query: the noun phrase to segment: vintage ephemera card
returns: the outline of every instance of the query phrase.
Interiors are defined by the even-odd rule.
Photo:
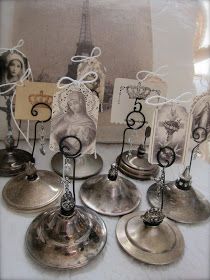
[[[150,140],[150,143],[148,157],[149,162],[153,163],[157,163],[157,154],[160,148],[167,146],[171,147],[174,151],[176,156],[175,163],[183,163],[185,157],[188,139],[189,115],[185,107],[174,103],[168,103],[163,105],[156,108],[153,118],[152,132]],[[164,155],[166,160],[170,160],[171,153],[169,153]]]
[[[97,59],[98,58],[92,58],[84,61],[79,64],[77,70],[77,81],[87,73],[91,71],[96,72],[98,76],[98,78],[94,83],[86,84],[86,85],[91,91],[95,92],[98,97],[101,104],[103,103],[105,87],[105,70],[103,66]],[[94,78],[90,75],[89,78],[90,79]]]
[[[157,95],[166,96],[167,86],[165,82],[157,76],[150,76],[143,81],[134,80],[130,79],[117,78],[115,81],[114,88],[112,103],[111,118],[111,123],[117,123],[124,124],[126,117],[133,107],[136,98],[140,98],[142,105],[142,112],[144,115],[147,123],[151,126],[152,120],[152,116],[154,111],[154,107],[146,104],[145,103],[146,98],[150,96]]]
[[[209,92],[196,97],[195,96],[193,103],[191,107],[191,131],[190,136],[192,139],[193,130],[194,132],[197,128],[201,128],[200,131],[205,130],[208,135],[210,132],[210,92]]]
[[[4,52],[0,55],[0,85],[17,83],[25,74],[28,68],[28,61],[26,57],[20,52],[16,50],[10,51],[11,50]],[[9,90],[10,88],[13,89],[12,85],[7,85],[9,86],[2,87],[0,88],[0,92],[3,92]],[[9,91],[4,95],[9,95],[13,93],[13,91]]]
[[[99,101],[97,95],[93,93],[83,84],[79,86],[72,84],[57,92],[56,93],[53,98],[53,106],[51,126],[50,145],[50,149],[55,151],[59,151],[59,143],[63,137],[68,136],[75,136],[81,141],[82,147],[81,154],[92,154],[95,152],[96,138],[97,123],[98,119]],[[68,145],[68,149],[74,154],[74,151],[77,151],[78,147],[78,141],[68,138],[70,139],[66,141]]]
[[[51,83],[35,82],[25,81],[23,86],[18,86],[16,90],[15,114],[15,119],[25,120],[36,120],[43,121],[49,118],[50,113],[51,113],[48,107],[43,104],[46,104],[51,107],[52,106],[53,96],[55,94],[56,90],[56,85],[55,83]],[[37,116],[34,116],[30,113],[34,105],[35,107],[34,109],[38,112]],[[35,105],[39,103],[45,103],[36,106]]]

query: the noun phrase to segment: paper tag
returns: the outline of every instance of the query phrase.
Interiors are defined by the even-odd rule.
[[[17,83],[18,82],[23,78],[27,71],[29,67],[28,60],[22,53],[16,50],[11,51],[9,50],[5,52],[3,52],[0,56],[0,85]],[[4,94],[6,95],[10,95],[13,93],[14,85],[12,88],[12,85],[8,85],[0,88],[0,92],[8,91]],[[11,91],[9,90],[11,87]]]
[[[112,103],[111,118],[111,123],[117,123],[124,124],[127,115],[132,109],[136,98],[140,98],[142,105],[142,112],[144,115],[147,123],[151,126],[152,121],[152,116],[154,111],[154,107],[146,104],[145,103],[146,98],[153,95],[157,95],[166,96],[167,86],[165,82],[158,77],[154,76],[150,76],[145,80],[141,82],[141,81],[129,79],[118,78],[115,80],[114,87]]]
[[[51,113],[48,107],[43,104],[46,104],[51,107],[52,106],[53,96],[55,94],[56,90],[56,85],[55,83],[51,83],[33,82],[25,81],[24,85],[22,86],[17,86],[16,91],[15,113],[15,117],[16,119],[25,120],[35,120],[43,121],[49,118],[49,117]],[[39,113],[35,116],[33,116],[31,112],[33,106],[35,106],[34,111],[35,110]],[[36,106],[34,105],[40,103],[45,103]]]
[[[59,151],[59,144],[62,138],[68,136],[75,136],[81,141],[82,147],[81,154],[91,154],[95,153],[96,137],[97,124],[98,120],[99,100],[97,96],[93,93],[83,84],[79,86],[72,84],[59,91],[54,95],[53,100],[53,105],[51,125],[50,144],[50,149],[54,151]],[[76,151],[78,147],[78,140],[70,139],[66,141],[68,145],[68,149],[74,154],[74,150]]]
[[[185,159],[186,150],[188,139],[189,115],[185,107],[174,103],[172,104],[165,104],[156,108],[154,115],[152,128],[152,134],[150,140],[148,159],[150,163],[157,164],[157,154],[160,148],[167,146],[173,149],[175,153],[176,158],[175,159],[175,163],[183,163]],[[173,154],[169,154],[164,156],[170,161],[169,157]]]
[[[193,103],[191,107],[191,137],[192,139],[192,134],[195,129],[199,127],[206,129],[208,135],[210,132],[210,93],[206,93],[199,96],[195,97]]]
[[[93,59],[88,59],[82,62],[78,65],[77,72],[77,81],[87,73],[91,71],[96,72],[98,76],[98,77],[97,81],[93,83],[87,84],[86,85],[91,91],[95,92],[101,104],[103,103],[105,87],[105,72],[102,65],[97,59],[98,58],[91,58]],[[91,79],[94,77],[90,76],[89,78]],[[89,77],[85,78],[88,79],[88,78]]]

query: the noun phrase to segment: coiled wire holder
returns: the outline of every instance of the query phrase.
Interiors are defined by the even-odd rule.
[[[164,196],[165,203],[163,209],[163,213],[169,218],[178,222],[185,223],[198,223],[207,219],[210,215],[210,203],[199,191],[195,190],[192,186],[192,177],[190,173],[192,165],[193,159],[197,155],[199,148],[200,144],[206,140],[208,135],[207,130],[203,127],[198,127],[193,130],[192,135],[193,139],[197,144],[193,148],[191,152],[189,165],[187,166],[177,180],[168,182],[164,185],[166,185]],[[148,202],[156,208],[160,202],[159,187],[157,182],[149,187],[147,194]]]
[[[170,222],[164,215],[162,211],[165,202],[163,196],[165,189],[165,169],[171,166],[175,160],[175,151],[170,147],[161,147],[157,154],[157,159],[158,165],[162,168],[159,180],[159,184],[161,196],[161,203],[156,207],[151,207],[147,212],[135,212],[122,217],[119,221],[116,228],[116,233],[117,239],[121,247],[130,255],[140,261],[151,264],[158,265],[168,264],[175,261],[180,258],[183,253],[184,247],[184,240],[181,233],[174,223]]]
[[[126,214],[131,212],[138,207],[141,200],[141,194],[138,190],[135,184],[128,180],[118,175],[118,171],[120,168],[120,164],[122,159],[125,141],[125,136],[127,131],[131,129],[140,129],[145,123],[145,118],[141,111],[142,107],[141,103],[139,103],[140,98],[137,98],[135,102],[134,110],[128,114],[126,120],[128,127],[124,130],[123,137],[123,142],[120,156],[116,159],[116,163],[112,164],[108,174],[102,174],[98,175],[86,180],[82,185],[80,189],[80,197],[83,203],[90,208],[99,213],[105,215],[114,216],[118,216]],[[138,115],[138,121],[135,120],[134,115]]]
[[[142,180],[146,180],[150,179],[158,174],[159,170],[158,166],[148,162],[148,157],[146,151],[146,138],[150,137],[151,129],[148,125],[145,130],[145,135],[143,143],[139,145],[138,149],[124,152],[125,140],[126,132],[130,130],[140,130],[147,122],[143,113],[142,112],[142,106],[141,101],[144,98],[136,98],[134,105],[134,109],[127,115],[126,120],[127,127],[123,133],[123,138],[121,152],[119,156],[117,157],[116,162],[119,170],[124,174],[132,178]]]
[[[63,154],[65,164],[65,159],[71,159],[73,164],[73,175],[72,182],[73,196],[69,188],[71,184],[71,182],[69,178],[65,176],[65,166],[63,166],[64,171],[62,181],[64,188],[64,193],[61,199],[60,206],[49,210],[39,215],[30,225],[26,234],[26,246],[29,253],[33,258],[36,261],[42,265],[62,269],[73,269],[86,265],[101,252],[105,245],[106,244],[107,234],[105,225],[102,219],[94,212],[81,206],[77,206],[75,202],[76,198],[75,193],[75,172],[76,160],[81,154],[82,145],[80,139],[75,136],[69,136],[71,135],[62,137],[59,143],[60,152]],[[71,148],[70,147],[69,142],[73,141],[75,146],[77,144],[76,150]]]
[[[18,136],[16,144],[14,138],[12,134],[12,130],[11,119],[12,119],[11,112],[11,95],[13,94],[9,93],[11,94],[3,94],[6,100],[6,107],[0,106],[0,110],[6,113],[7,126],[8,130],[7,136],[4,142],[5,142],[5,149],[1,149],[0,152],[0,176],[7,177],[14,176],[24,171],[26,167],[26,162],[33,161],[33,158],[30,153],[24,150],[18,148],[20,137],[20,131],[18,132]],[[21,120],[19,123],[19,127],[21,127]]]

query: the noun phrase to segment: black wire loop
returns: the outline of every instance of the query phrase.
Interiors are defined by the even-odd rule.
[[[81,155],[82,145],[81,141],[78,137],[71,135],[67,135],[69,136],[65,136],[60,140],[59,145],[60,152],[67,158],[76,158]],[[71,139],[76,140],[76,141],[78,144],[78,149],[71,149],[71,145],[67,144],[69,143],[66,141]]]
[[[161,147],[157,153],[157,161],[159,166],[163,168],[167,168],[171,166],[175,161],[176,157],[174,149],[169,146],[163,146],[165,147]]]
[[[34,154],[34,153],[37,137],[37,125],[40,123],[44,123],[48,122],[51,118],[52,114],[52,110],[50,106],[48,104],[41,102],[34,104],[31,109],[31,115],[34,116],[38,116],[39,113],[37,109],[38,107],[38,106],[42,105],[48,109],[49,109],[50,113],[49,117],[45,120],[41,121],[38,120],[35,124],[34,131],[34,139],[32,153],[32,157]]]
[[[146,122],[144,114],[141,112],[142,108],[142,105],[140,101],[144,99],[141,98],[136,98],[135,101],[133,111],[132,111],[127,115],[126,119],[127,129],[126,127],[123,133],[123,140],[122,147],[120,155],[118,159],[117,166],[119,167],[122,158],[123,150],[124,152],[125,138],[126,132],[131,129],[134,130],[138,130],[142,128]]]
[[[189,166],[189,170],[191,170],[192,163],[193,157],[194,154],[196,150],[197,150],[201,143],[202,143],[207,139],[208,133],[207,129],[206,129],[203,127],[198,127],[194,129],[192,133],[193,140],[198,144],[192,149],[191,154]]]

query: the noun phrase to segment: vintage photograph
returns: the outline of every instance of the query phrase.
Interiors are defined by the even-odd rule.
[[[63,90],[55,94],[53,100],[53,106],[51,126],[50,143],[50,149],[55,151],[59,151],[59,144],[62,138],[66,136],[75,136],[81,141],[82,147],[81,154],[93,154],[95,151],[96,137],[97,123],[98,119],[99,101],[98,97],[91,92],[86,86],[82,85],[79,87],[72,85],[65,90]],[[78,148],[78,141],[70,139],[65,142],[73,155]]]
[[[152,163],[157,163],[157,154],[160,149],[167,146],[173,149],[175,153],[175,163],[183,163],[185,158],[186,148],[188,137],[188,129],[187,129],[189,122],[189,116],[185,107],[177,104],[165,104],[160,106],[156,112],[154,119],[152,132],[149,150],[149,161]],[[166,154],[161,153],[163,160],[171,160],[172,153],[169,148]]]
[[[23,76],[25,72],[28,68],[28,61],[26,57],[24,56],[19,52],[15,50],[11,51],[8,51],[3,53],[0,57],[0,84],[14,83],[19,81]]]
[[[210,93],[206,93],[198,97],[196,97],[194,103],[193,103],[191,112],[192,114],[192,130],[191,137],[194,130],[199,127],[206,129],[208,135],[210,132]]]

